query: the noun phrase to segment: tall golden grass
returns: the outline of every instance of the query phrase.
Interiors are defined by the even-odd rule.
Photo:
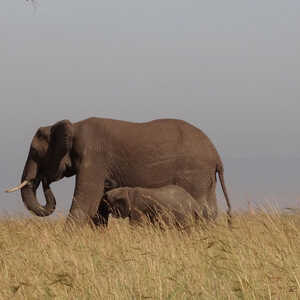
[[[29,219],[1,219],[0,224],[0,299],[220,299],[300,299],[300,216],[279,214],[275,212],[252,214],[239,214],[234,216],[232,229],[228,229],[225,216],[219,217],[216,223],[205,227],[194,227],[190,234],[179,232],[175,229],[161,231],[150,226],[131,228],[125,220],[112,220],[107,231],[93,230],[87,226],[71,232],[65,230],[63,220],[49,221],[35,218]]]

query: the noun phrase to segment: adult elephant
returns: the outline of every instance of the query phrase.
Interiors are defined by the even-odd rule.
[[[217,216],[216,183],[216,173],[218,173],[228,208],[228,215],[230,215],[231,209],[224,181],[222,162],[214,146],[207,136],[199,129],[181,120],[169,119],[163,119],[142,123],[137,123],[101,118],[91,118],[75,123],[65,120],[59,122],[51,126],[39,128],[32,141],[22,177],[21,185],[8,191],[10,192],[21,189],[22,199],[28,209],[38,216],[48,216],[54,211],[56,202],[55,198],[49,186],[53,182],[57,181],[65,177],[76,175],[76,181],[73,199],[68,219],[73,219],[84,223],[95,216],[103,195],[105,179],[113,179],[118,186],[141,187],[159,187],[171,184],[179,185],[191,194],[196,200],[207,208],[206,215],[213,219]],[[36,197],[36,190],[42,181],[46,202],[45,206],[40,205]]]

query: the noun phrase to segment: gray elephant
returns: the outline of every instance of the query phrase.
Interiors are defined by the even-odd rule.
[[[201,212],[203,211],[193,197],[182,188],[175,185],[169,185],[161,188],[148,188],[134,187],[136,188],[125,187],[117,188],[107,192],[103,201],[107,202],[109,210],[113,217],[129,218],[131,224],[143,223],[144,221],[148,221],[152,223],[163,223],[167,225],[175,225],[181,228],[185,228],[194,222],[199,221]]]
[[[12,192],[20,189],[23,202],[28,209],[38,216],[49,216],[54,210],[57,203],[49,185],[65,177],[76,176],[74,194],[68,220],[74,220],[81,223],[86,223],[96,215],[104,190],[104,183],[107,178],[111,178],[120,186],[138,186],[147,188],[160,187],[171,184],[175,184],[183,188],[192,195],[199,204],[209,208],[209,217],[213,219],[217,216],[216,183],[216,173],[218,173],[223,191],[228,207],[228,215],[230,216],[231,208],[224,181],[222,161],[214,146],[207,136],[199,129],[181,120],[169,119],[163,119],[142,123],[137,123],[101,118],[90,118],[76,123],[64,120],[50,126],[39,128],[33,138],[23,172],[20,185],[7,191]],[[42,206],[37,200],[36,191],[42,181],[46,201],[46,205]]]

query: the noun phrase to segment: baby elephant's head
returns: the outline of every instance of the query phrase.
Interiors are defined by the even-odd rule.
[[[125,218],[130,216],[131,207],[130,203],[129,194],[129,188],[124,187],[122,188],[117,188],[107,192],[105,197],[108,204],[110,208],[110,213],[111,213],[113,217],[119,218],[120,217]]]

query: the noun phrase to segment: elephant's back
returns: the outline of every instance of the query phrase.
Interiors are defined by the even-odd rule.
[[[108,119],[98,119],[110,134],[119,141],[123,140],[124,144],[128,145],[132,144],[135,148],[140,145],[142,149],[144,145],[155,147],[157,151],[166,150],[164,146],[166,146],[172,149],[174,153],[180,152],[195,156],[210,154],[214,156],[214,160],[217,152],[215,147],[206,134],[200,129],[185,121],[177,119],[159,119],[140,123]]]
[[[160,138],[165,138],[168,136],[180,135],[182,137],[187,135],[196,142],[202,139],[206,140],[208,138],[204,132],[200,129],[189,123],[183,120],[177,119],[158,119],[145,122],[133,122],[113,119],[105,118],[100,118],[92,117],[76,123],[74,124],[81,127],[95,128],[97,130],[101,129],[105,130],[113,135],[121,135],[125,137],[132,135],[140,136],[143,135],[152,135],[152,138],[156,137],[162,139]]]

